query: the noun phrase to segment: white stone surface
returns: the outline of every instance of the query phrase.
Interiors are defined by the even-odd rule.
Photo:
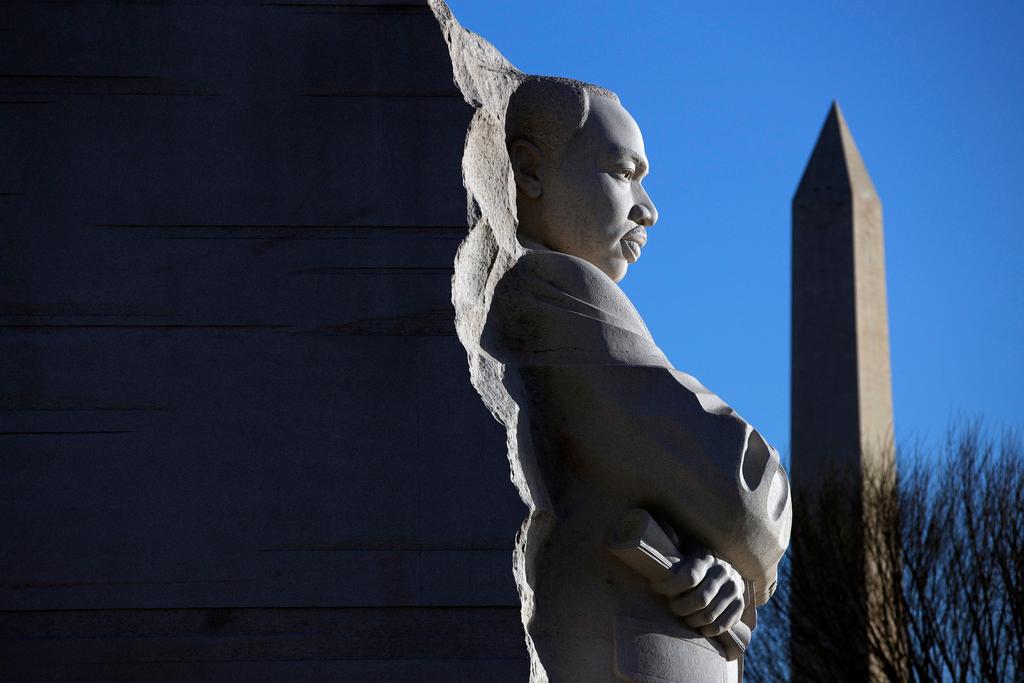
[[[717,634],[738,618],[744,603],[726,587],[748,584],[755,604],[766,602],[774,588],[776,566],[788,543],[791,513],[788,481],[776,453],[749,424],[693,378],[672,367],[617,283],[639,256],[658,213],[640,183],[647,167],[639,128],[613,95],[591,85],[528,79],[482,39],[460,27],[442,1],[431,2],[449,43],[457,84],[477,110],[467,136],[463,165],[471,231],[459,250],[452,287],[458,333],[467,350],[473,383],[491,412],[507,427],[512,479],[531,511],[519,534],[514,564],[531,658],[531,682],[736,680],[738,669],[707,636]],[[639,506],[667,521],[691,549],[681,565],[696,572],[689,586],[680,572],[671,586],[654,586],[674,600],[667,605],[640,574],[608,554],[604,542],[606,531],[623,513]],[[679,605],[706,591],[718,614],[680,612]]]

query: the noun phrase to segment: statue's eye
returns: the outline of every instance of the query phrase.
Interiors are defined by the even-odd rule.
[[[625,179],[630,181],[633,177],[635,172],[631,169],[622,169],[619,174]]]

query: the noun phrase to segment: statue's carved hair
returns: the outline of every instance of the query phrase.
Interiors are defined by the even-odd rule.
[[[506,146],[518,140],[526,140],[538,146],[545,155],[557,158],[575,133],[584,126],[589,114],[591,96],[607,97],[618,103],[618,96],[613,92],[599,86],[567,78],[540,76],[527,76],[510,97],[506,112],[505,130]]]

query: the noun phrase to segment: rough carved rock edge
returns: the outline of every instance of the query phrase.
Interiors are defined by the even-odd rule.
[[[466,350],[472,384],[493,416],[506,427],[507,449],[513,483],[529,512],[518,534],[513,559],[513,571],[521,604],[521,613],[530,660],[530,683],[547,683],[548,678],[528,632],[534,611],[532,566],[553,520],[551,507],[535,462],[528,435],[517,432],[519,406],[503,384],[504,367],[481,349],[479,341],[496,284],[523,253],[516,239],[515,186],[505,146],[505,111],[509,98],[524,77],[494,46],[476,34],[461,27],[443,0],[428,0],[450,51],[454,79],[467,102],[477,109],[467,132],[462,165],[463,182],[467,192],[467,219],[470,231],[456,253],[452,292],[457,334]]]

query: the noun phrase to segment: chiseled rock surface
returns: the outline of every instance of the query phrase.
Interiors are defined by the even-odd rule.
[[[637,258],[646,239],[635,235],[658,220],[655,208],[638,184],[646,166],[638,127],[612,94],[595,87],[582,108],[591,117],[573,142],[577,164],[551,162],[545,174],[533,173],[543,150],[529,145],[506,148],[508,102],[517,88],[535,81],[515,69],[488,42],[460,27],[442,1],[431,1],[450,47],[456,82],[476,111],[467,136],[463,164],[471,230],[458,252],[452,293],[459,336],[467,351],[473,383],[491,412],[506,426],[512,478],[530,512],[519,534],[514,564],[531,660],[531,682],[736,680],[738,664],[727,661],[716,642],[687,627],[633,570],[611,557],[604,546],[607,529],[626,511],[644,506],[670,522],[685,542],[704,544],[742,577],[755,604],[766,602],[774,587],[776,565],[788,544],[791,512],[788,483],[777,454],[748,423],[695,379],[672,368],[617,282]],[[619,180],[589,185],[589,166],[610,144],[632,143],[636,164]],[[592,227],[570,220],[585,214],[586,221],[610,217],[605,230],[579,235]],[[540,85],[557,93],[563,84],[545,81]],[[528,203],[544,196],[546,207]]]

